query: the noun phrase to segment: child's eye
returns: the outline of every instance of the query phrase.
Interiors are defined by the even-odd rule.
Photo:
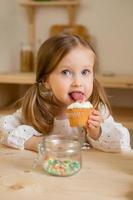
[[[89,75],[90,71],[89,69],[85,69],[81,72],[83,76],[84,75],[86,75],[84,76]]]
[[[72,73],[68,70],[63,70],[61,73],[66,76],[70,76],[71,74]]]

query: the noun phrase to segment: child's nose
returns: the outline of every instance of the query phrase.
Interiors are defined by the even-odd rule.
[[[76,76],[73,78],[72,85],[74,87],[81,87],[82,85],[80,77]]]

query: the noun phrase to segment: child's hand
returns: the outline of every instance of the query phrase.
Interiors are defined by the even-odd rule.
[[[101,134],[101,124],[103,121],[103,119],[99,111],[94,109],[90,116],[88,120],[86,129],[89,136],[95,140],[99,138]]]

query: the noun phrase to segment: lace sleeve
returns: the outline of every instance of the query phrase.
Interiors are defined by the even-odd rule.
[[[6,145],[12,147],[20,149],[24,149],[24,144],[30,137],[34,136],[38,136],[42,135],[42,134],[38,132],[31,126],[27,125],[23,125],[22,122],[21,113],[21,109],[19,110],[17,110],[14,114],[1,117],[0,120],[0,130],[3,134],[2,138],[1,139],[1,143]]]
[[[15,113],[8,115],[0,117],[0,130],[6,134],[8,134],[17,127],[22,124],[21,119],[21,108],[19,111],[18,109]]]
[[[89,138],[89,134],[87,134],[87,137],[89,141],[93,147],[99,149],[103,151],[110,152],[118,152],[127,151],[131,150],[130,143],[130,138],[128,129],[126,128],[121,124],[114,121],[112,116],[110,116],[101,124],[102,133],[99,139],[97,140],[93,140],[90,136]]]

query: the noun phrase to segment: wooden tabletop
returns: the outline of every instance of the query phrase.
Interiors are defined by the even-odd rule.
[[[35,200],[76,200],[133,200],[133,150],[129,153],[106,153],[92,149],[88,150],[83,150],[82,156],[83,158],[83,164],[82,168],[78,174],[68,177],[57,177],[51,176],[47,174],[39,167],[33,170],[32,167],[33,160],[36,158],[37,154],[33,152],[24,150],[24,151],[17,150],[3,147],[0,146],[0,200],[26,200],[30,199]]]

